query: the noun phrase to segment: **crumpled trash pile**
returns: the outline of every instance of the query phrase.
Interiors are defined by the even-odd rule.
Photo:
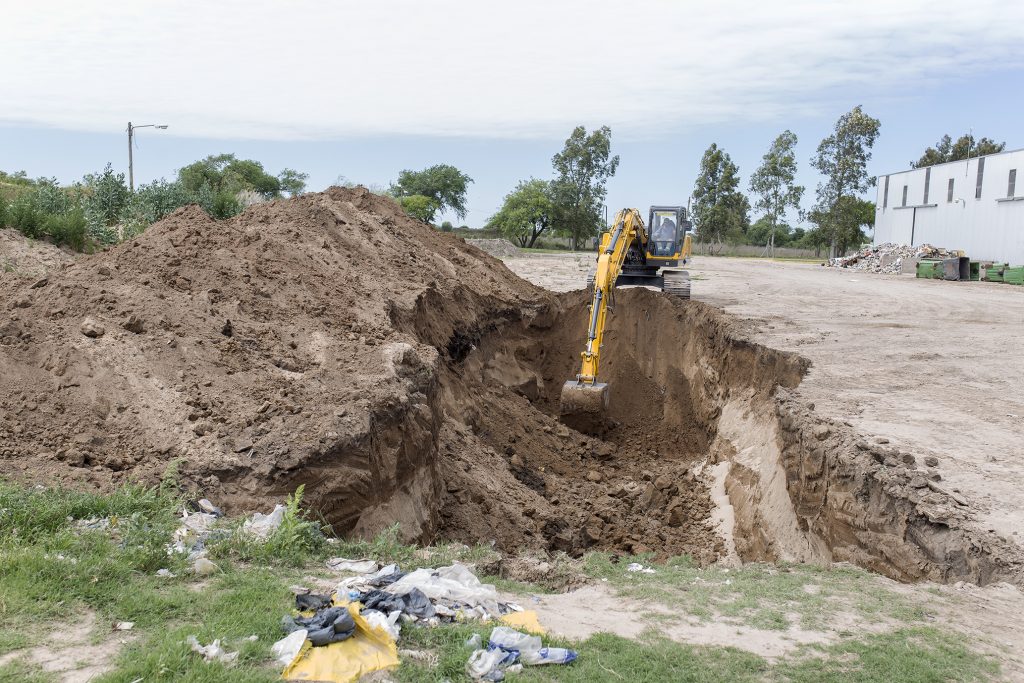
[[[540,636],[523,633],[505,626],[499,626],[492,629],[486,649],[478,648],[473,651],[466,665],[466,672],[473,680],[492,681],[503,681],[507,673],[516,673],[522,670],[522,665],[567,664],[577,659],[577,652],[564,648],[544,647]],[[469,641],[466,645],[477,645],[478,636]]]
[[[206,543],[211,539],[226,536],[232,532],[228,529],[215,529],[215,523],[224,516],[222,510],[207,499],[201,499],[195,505],[198,511],[183,510],[181,524],[173,533],[171,542],[166,546],[168,555],[185,554],[194,574],[203,576],[217,571],[216,565],[207,558]],[[286,509],[284,505],[277,504],[270,514],[255,513],[243,522],[241,533],[246,534],[260,541],[266,541],[275,530],[282,524]]]
[[[837,267],[876,273],[899,274],[902,269],[903,261],[909,258],[933,258],[940,259],[959,254],[946,249],[936,247],[926,244],[917,247],[892,243],[884,243],[879,245],[872,245],[848,256],[832,258],[825,265],[829,267]]]
[[[525,610],[514,602],[501,602],[493,585],[483,584],[467,566],[458,563],[433,569],[422,568],[406,573],[396,563],[381,567],[375,560],[335,558],[326,563],[333,570],[361,572],[338,582],[332,595],[320,595],[305,591],[296,595],[296,614],[283,616],[282,629],[287,635],[273,646],[274,654],[285,668],[282,676],[287,679],[334,681],[338,683],[355,680],[373,671],[395,667],[399,663],[397,645],[403,626],[435,627],[447,623],[470,620],[500,620],[505,631],[496,630],[487,649],[478,649],[471,656],[466,671],[480,680],[502,680],[509,667],[518,664],[568,663],[577,657],[574,652],[542,647],[540,638],[515,631],[507,626],[521,626],[530,630],[543,632],[534,612]],[[510,632],[525,640],[516,640],[504,631]]]

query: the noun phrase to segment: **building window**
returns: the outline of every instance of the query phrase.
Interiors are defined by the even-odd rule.
[[[982,194],[982,187],[985,161],[985,157],[980,157],[978,160],[977,179],[976,184],[976,199],[980,199]]]
[[[890,177],[886,176],[884,182],[883,199],[883,209],[887,207],[888,202],[889,184]]]
[[[931,166],[926,169],[925,183],[924,184],[923,204],[927,205],[929,200],[930,180],[931,170]]]
[[[1009,171],[1008,182],[1008,186],[1007,197],[1012,199],[1015,195],[1016,169],[1012,169]]]
[[[902,207],[907,207],[908,190],[908,186],[904,184],[902,194]]]
[[[952,203],[954,194],[954,178],[950,178],[948,182],[947,199],[947,203]]]

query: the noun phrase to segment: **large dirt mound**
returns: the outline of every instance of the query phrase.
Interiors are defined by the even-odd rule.
[[[424,442],[435,440],[441,416],[426,408],[422,394],[431,391],[437,351],[391,325],[395,311],[413,307],[426,293],[448,304],[430,323],[441,336],[451,337],[451,329],[539,298],[540,292],[479,250],[405,216],[392,202],[365,191],[333,188],[327,192],[253,207],[232,221],[216,222],[194,207],[179,210],[135,240],[73,264],[42,287],[16,281],[0,282],[0,301],[6,311],[0,333],[0,469],[41,483],[82,482],[104,487],[129,477],[153,481],[177,457],[185,480],[235,505],[265,507],[267,497],[283,494],[300,480],[333,492],[324,512],[347,527],[403,487],[440,489],[435,477],[422,477]],[[424,511],[436,507],[437,489],[414,496]],[[405,437],[382,438],[381,424],[394,421]]]
[[[154,484],[173,463],[183,484],[237,513],[263,509],[305,484],[307,500],[339,533],[369,535],[397,522],[407,540],[493,541],[501,549],[537,548],[690,555],[702,563],[724,556],[750,560],[853,561],[901,579],[1021,580],[1024,559],[1007,544],[972,530],[968,502],[925,477],[912,455],[869,446],[843,425],[822,422],[788,392],[799,385],[807,361],[738,338],[729,318],[711,307],[642,289],[617,290],[603,355],[602,376],[610,384],[614,428],[599,440],[572,430],[556,421],[559,388],[578,368],[590,297],[583,290],[555,296],[515,277],[501,262],[460,240],[407,217],[393,202],[360,189],[330,191],[252,207],[232,221],[216,222],[194,207],[178,211],[130,243],[74,262],[42,279],[0,278],[0,474],[32,483],[107,488],[130,479]]]
[[[21,277],[39,277],[47,273],[73,261],[76,255],[68,249],[44,241],[29,239],[14,229],[0,228],[0,280]]]

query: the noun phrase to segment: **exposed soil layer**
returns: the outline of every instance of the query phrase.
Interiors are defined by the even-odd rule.
[[[177,212],[128,244],[79,260],[45,281],[0,281],[0,473],[31,482],[107,488],[128,480],[157,481],[174,461],[182,483],[238,513],[261,509],[305,484],[306,502],[343,534],[371,535],[397,522],[408,540],[494,541],[501,550],[550,549],[577,555],[588,549],[691,555],[703,564],[731,554],[744,559],[849,560],[901,579],[1021,580],[1021,559],[1013,547],[969,530],[970,505],[938,486],[910,455],[860,441],[848,425],[824,423],[790,394],[808,368],[805,359],[745,341],[717,309],[642,289],[619,290],[604,352],[603,377],[610,385],[613,428],[599,440],[570,429],[556,420],[559,387],[577,371],[589,299],[582,291],[555,296],[518,278],[481,250],[407,217],[392,202],[363,190],[332,190],[251,208],[233,220],[215,223],[195,207]],[[724,531],[713,520],[709,468],[726,467],[723,484],[735,524]]]

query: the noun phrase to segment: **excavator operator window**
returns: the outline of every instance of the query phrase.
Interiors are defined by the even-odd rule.
[[[652,242],[653,248],[649,250],[655,256],[671,256],[676,253],[679,235],[679,228],[675,211],[655,211],[651,227]]]

